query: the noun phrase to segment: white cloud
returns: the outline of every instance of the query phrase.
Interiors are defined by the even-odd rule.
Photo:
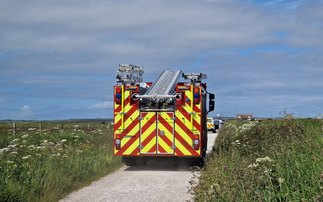
[[[34,119],[35,117],[33,110],[30,106],[26,105],[24,106],[23,107],[18,113],[17,112],[13,118],[14,119],[29,120]]]
[[[108,101],[101,103],[96,103],[98,104],[88,107],[91,109],[100,108],[101,109],[108,108],[112,108],[113,106],[113,102],[109,101]]]

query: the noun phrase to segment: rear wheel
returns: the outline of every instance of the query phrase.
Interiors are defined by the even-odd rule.
[[[203,167],[205,163],[204,160],[204,158],[202,157],[197,157],[199,158],[194,158],[190,159],[191,166],[194,166]]]

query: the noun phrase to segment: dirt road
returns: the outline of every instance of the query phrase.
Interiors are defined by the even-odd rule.
[[[146,167],[131,167],[125,166],[93,183],[89,186],[81,189],[70,194],[59,202],[94,201],[100,202],[115,201],[123,201],[127,202],[132,201],[175,201],[182,202],[188,200],[192,197],[188,192],[190,184],[189,183],[193,176],[193,172],[197,172],[189,170],[189,166],[184,163],[176,161],[150,161]],[[218,133],[208,133],[208,152],[212,149],[213,143]]]

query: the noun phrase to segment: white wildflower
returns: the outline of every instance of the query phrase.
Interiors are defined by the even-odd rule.
[[[52,127],[52,129],[57,130],[59,130],[59,127]]]
[[[32,131],[37,130],[37,128],[30,128],[27,130]]]
[[[22,157],[22,159],[26,159],[31,158],[31,155],[26,155],[28,156]]]
[[[28,137],[30,135],[26,134],[21,137],[24,139]]]
[[[11,164],[15,162],[12,161],[6,161],[6,162]]]
[[[51,156],[56,156],[56,154],[52,154]]]
[[[62,139],[61,142],[66,142],[67,140],[66,139]]]
[[[74,138],[79,138],[79,136],[74,136]]]
[[[283,178],[278,178],[278,181],[279,183],[283,183],[285,179]]]
[[[247,167],[249,168],[255,168],[260,164],[252,164]]]
[[[23,140],[22,143],[25,144],[28,142],[25,140]]]
[[[258,158],[257,157],[256,162],[262,162],[263,161],[264,162],[268,161],[266,162],[271,162],[274,160],[270,159],[268,156],[264,158]]]
[[[31,145],[27,147],[33,149],[35,146],[34,145]]]
[[[272,172],[272,170],[267,169],[263,172],[265,173]]]
[[[0,150],[0,154],[3,153],[8,152],[10,150],[7,148],[3,148],[1,149]]]
[[[17,154],[19,152],[14,151],[12,152],[10,153],[12,154]]]
[[[19,139],[17,138],[12,141],[15,142],[19,141]]]
[[[8,148],[16,148],[17,146],[17,144],[13,144],[15,145],[8,145]]]
[[[61,154],[59,153],[55,154],[58,156],[61,156]]]
[[[76,153],[82,153],[84,151],[80,150],[76,150]]]

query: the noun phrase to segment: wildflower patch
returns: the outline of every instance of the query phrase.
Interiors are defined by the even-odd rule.
[[[201,174],[196,184],[192,183],[191,192],[194,196],[194,201],[315,201],[319,201],[320,196],[323,195],[323,148],[322,150],[323,140],[322,129],[323,125],[320,120],[295,120],[267,121],[259,122],[255,121],[245,122],[233,120],[229,122],[221,128],[220,132],[215,142],[213,150],[206,160],[206,166],[202,169]]]
[[[13,125],[0,125],[0,201],[57,201],[68,192],[80,187],[83,183],[87,184],[90,180],[94,180],[112,171],[122,165],[120,157],[113,156],[113,133],[112,128],[103,127],[99,130],[89,128],[87,124],[70,125],[66,124],[63,131],[60,126],[50,124],[47,126],[43,122],[41,131],[33,126],[29,127],[27,123],[26,124],[17,126],[16,136],[12,138],[11,129],[5,128]],[[83,131],[87,128],[87,132]]]

